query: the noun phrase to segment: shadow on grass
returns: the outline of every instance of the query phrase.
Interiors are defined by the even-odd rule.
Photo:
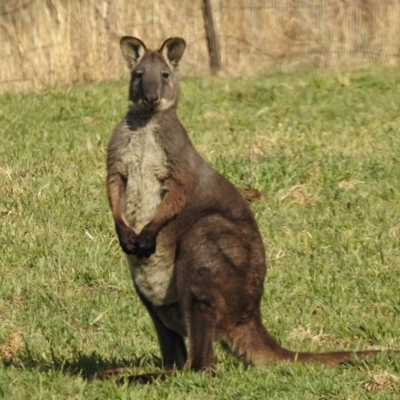
[[[127,359],[114,358],[108,359],[95,351],[90,354],[79,354],[71,360],[63,360],[58,358],[53,355],[53,359],[51,362],[36,360],[32,357],[18,358],[18,360],[2,361],[6,368],[12,367],[16,369],[35,370],[42,372],[53,371],[58,371],[65,375],[72,376],[80,376],[86,380],[91,381],[99,379],[106,379],[116,375],[123,375],[124,373],[137,374],[143,373],[144,370],[155,369],[161,368],[161,359],[153,354]]]

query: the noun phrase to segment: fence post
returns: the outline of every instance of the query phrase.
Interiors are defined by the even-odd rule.
[[[216,34],[214,24],[212,13],[212,8],[209,0],[203,0],[202,8],[203,12],[204,24],[209,55],[209,62],[212,74],[214,74],[221,70],[222,66],[221,65],[220,52]]]

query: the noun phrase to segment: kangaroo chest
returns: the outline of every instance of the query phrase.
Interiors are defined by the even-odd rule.
[[[132,132],[130,141],[122,157],[122,163],[126,173],[127,179],[125,199],[125,218],[131,228],[138,234],[142,229],[153,217],[163,198],[164,192],[163,183],[169,174],[166,154],[157,137],[157,125],[150,125]],[[165,305],[175,301],[174,270],[174,262],[175,246],[168,242],[168,238],[162,230],[157,237],[156,252],[147,259],[139,259],[135,256],[128,256],[132,278],[143,295],[155,305]]]

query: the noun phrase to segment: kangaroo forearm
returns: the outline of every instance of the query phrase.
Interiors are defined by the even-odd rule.
[[[115,223],[119,225],[126,225],[123,216],[121,208],[121,199],[125,192],[126,186],[126,182],[124,178],[120,174],[116,172],[112,172],[107,175],[107,194],[110,207],[112,212],[113,218]]]
[[[182,188],[176,187],[173,190],[167,191],[160,205],[151,221],[146,225],[144,227],[138,236],[135,245],[135,253],[138,258],[148,257],[156,251],[156,239],[158,234],[164,226],[176,216],[184,208],[186,201]]]
[[[136,245],[135,244],[137,237],[136,233],[129,227],[124,218],[121,208],[121,198],[125,195],[126,185],[126,181],[122,175],[116,172],[110,172],[107,176],[107,190],[108,198],[114,221],[116,231],[120,245],[124,252],[128,254],[135,254]]]
[[[142,229],[146,231],[151,231],[155,235],[157,235],[163,227],[169,223],[175,216],[179,214],[184,207],[186,203],[186,197],[184,193],[182,188],[177,187],[172,190],[168,191],[165,195],[162,201],[151,221]]]

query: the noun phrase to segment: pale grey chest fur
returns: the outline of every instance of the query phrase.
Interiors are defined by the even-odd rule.
[[[148,125],[136,131],[130,132],[130,140],[128,145],[123,151],[121,157],[124,173],[127,177],[126,195],[125,202],[125,217],[127,222],[134,230],[137,233],[151,220],[161,202],[163,193],[162,183],[168,176],[168,171],[166,155],[163,149],[157,140],[156,133],[157,126],[153,124]]]
[[[162,200],[164,191],[163,182],[169,175],[166,154],[157,139],[156,134],[157,125],[149,123],[147,126],[131,133],[129,144],[122,154],[121,161],[127,180],[125,203],[125,218],[130,227],[138,234],[141,230],[153,217]],[[139,289],[153,304],[158,305],[170,304],[175,301],[175,291],[173,282],[174,264],[174,250],[169,247],[163,237],[163,231],[157,236],[157,245],[156,252],[147,259],[138,259],[134,256],[128,256],[132,278]]]

